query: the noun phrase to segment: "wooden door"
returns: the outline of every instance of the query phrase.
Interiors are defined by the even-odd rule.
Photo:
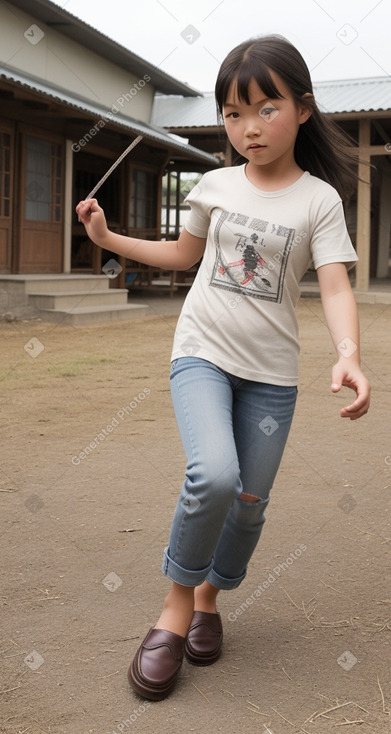
[[[22,137],[20,190],[20,220],[18,250],[18,273],[54,273],[62,272],[63,266],[63,171],[64,165],[63,144],[57,139],[50,139],[51,136],[39,137],[35,134],[24,133]]]

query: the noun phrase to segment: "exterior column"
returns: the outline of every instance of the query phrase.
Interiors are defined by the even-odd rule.
[[[231,145],[228,139],[228,137],[226,140],[225,157],[224,165],[227,167],[228,166],[232,166],[232,150]]]
[[[73,159],[72,140],[66,140],[65,157],[65,173],[64,196],[64,230],[63,234],[64,238],[63,263],[63,273],[71,273],[71,255],[72,233],[72,220],[73,214],[72,210],[73,202],[72,192],[73,176]]]
[[[391,235],[391,210],[390,206],[391,196],[391,178],[383,173],[381,177],[380,206],[379,207],[379,225],[378,248],[377,271],[376,278],[388,278],[389,259]]]
[[[370,225],[371,203],[370,180],[370,154],[369,150],[370,142],[370,119],[360,119],[359,124],[359,154],[361,162],[359,163],[358,172],[359,177],[357,195],[357,224],[356,249],[359,261],[356,267],[356,280],[355,289],[359,291],[369,291],[370,267]],[[361,152],[361,148],[365,148],[365,152]]]

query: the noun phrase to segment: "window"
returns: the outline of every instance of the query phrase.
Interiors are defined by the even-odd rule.
[[[0,132],[0,217],[11,217],[11,135],[4,132]]]
[[[61,221],[62,170],[61,145],[38,138],[27,136],[26,141],[26,168],[25,191],[25,219],[29,220],[56,223]]]
[[[166,238],[177,238],[182,228],[185,221],[185,217],[190,208],[185,201],[187,196],[194,187],[201,179],[201,174],[196,172],[181,172],[173,170],[169,170],[164,176],[162,182],[162,212],[161,216],[162,230],[162,236]]]
[[[131,169],[129,215],[128,227],[132,228],[152,228],[156,227],[157,187],[157,176],[155,173],[137,169]]]

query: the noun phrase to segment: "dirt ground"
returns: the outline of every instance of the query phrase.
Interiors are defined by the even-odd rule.
[[[356,423],[338,417],[349,395],[332,395],[329,386],[334,353],[318,299],[303,299],[298,306],[302,351],[298,405],[286,452],[274,487],[264,532],[243,584],[234,591],[219,594],[225,637],[223,656],[213,667],[195,668],[185,661],[175,693],[161,703],[145,703],[130,690],[125,672],[144,635],[155,622],[169,585],[159,568],[184,470],[184,456],[171,405],[168,378],[171,344],[181,297],[169,299],[168,295],[151,300],[151,314],[143,319],[75,328],[33,321],[0,324],[2,389],[1,550],[1,650],[0,729],[2,734],[115,734],[136,732],[167,733],[288,734],[359,733],[384,734],[391,731],[390,579],[391,391],[390,355],[391,305],[360,305],[364,369],[373,386],[371,412]]]

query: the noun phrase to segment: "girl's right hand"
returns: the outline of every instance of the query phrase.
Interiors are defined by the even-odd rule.
[[[87,233],[91,240],[98,244],[104,241],[109,233],[103,209],[99,205],[96,199],[86,199],[88,200],[80,201],[76,208],[76,212],[80,223],[81,221],[85,227]]]

